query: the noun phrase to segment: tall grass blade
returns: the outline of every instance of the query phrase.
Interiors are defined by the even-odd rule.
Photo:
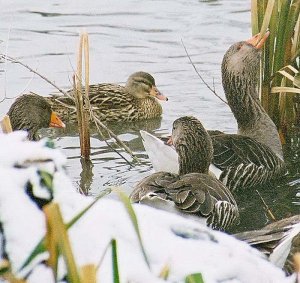
[[[204,281],[201,273],[194,273],[196,274],[191,274],[186,277],[185,279],[185,283],[204,283]]]
[[[115,239],[112,239],[111,243],[112,249],[112,258],[113,276],[113,282],[116,283],[120,283],[119,272],[118,264],[117,247],[117,243]]]
[[[99,194],[98,197],[85,208],[76,215],[66,224],[65,224],[67,229],[71,228],[87,211],[91,208],[103,197],[110,193],[111,193],[111,189],[106,189]],[[35,257],[46,251],[45,242],[45,237],[43,237],[36,246],[32,252],[26,260],[19,270],[20,271],[25,268],[32,262]]]
[[[57,280],[57,266],[60,253],[65,261],[67,270],[67,274],[68,282],[73,283],[80,283],[80,279],[78,271],[73,254],[67,232],[58,204],[52,203],[44,206],[43,210],[46,216],[47,229],[46,240],[46,247],[48,248],[49,256],[48,265],[52,268],[54,275],[55,280]]]
[[[274,87],[271,89],[271,93],[282,93],[280,92],[293,93],[300,94],[300,90],[299,88],[287,87]]]
[[[266,32],[268,29],[272,14],[275,2],[275,0],[269,0],[267,4],[267,6],[264,15],[262,24],[260,30],[260,37],[263,37]]]
[[[251,3],[251,15],[252,29],[252,33],[253,35],[258,33],[259,32],[258,17],[257,0],[252,0]]]
[[[300,53],[300,0],[261,0],[263,1],[252,0],[252,6],[251,11],[258,14],[251,16],[252,20],[252,31],[259,29],[262,35],[269,26],[270,35],[263,49],[261,76],[262,85],[261,86],[261,101],[263,106],[266,110],[277,126],[280,132],[286,136],[296,122],[297,112],[295,105],[295,94],[299,93],[299,84],[295,69],[297,62],[296,60]],[[296,86],[295,90],[292,86]]]
[[[139,229],[137,218],[129,199],[125,193],[117,189],[113,190],[117,193],[120,199],[124,205],[132,223],[135,231],[138,238],[139,244],[145,261],[148,266],[148,267],[151,271],[150,263],[146,254],[143,244],[141,236]]]
[[[277,72],[281,74],[284,76],[288,79],[292,81],[293,82],[294,81],[294,77],[285,71],[284,70],[281,70]]]
[[[293,62],[299,54],[300,50],[299,46],[300,38],[300,13],[298,16],[297,22],[295,28],[295,30],[294,34],[292,47],[291,52]]]
[[[298,74],[300,73],[296,74],[293,80],[294,87],[295,86],[299,88],[300,88],[300,74]]]

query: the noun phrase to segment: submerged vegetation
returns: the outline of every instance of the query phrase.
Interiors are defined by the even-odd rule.
[[[270,32],[269,40],[267,40],[263,50],[261,74],[261,98],[262,104],[279,129],[282,138],[288,136],[295,128],[300,127],[300,81],[299,66],[300,44],[300,1],[296,0],[261,0],[252,0],[251,14],[252,20],[252,33],[256,35],[259,31],[262,36],[268,29]]]

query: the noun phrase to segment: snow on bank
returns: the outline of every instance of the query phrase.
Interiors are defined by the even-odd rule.
[[[80,266],[91,263],[97,265],[107,245],[112,238],[117,239],[119,266],[121,282],[141,283],[170,282],[183,282],[186,275],[193,273],[202,273],[205,282],[273,282],[294,282],[294,278],[287,278],[282,271],[264,259],[258,252],[242,242],[221,232],[213,231],[193,220],[146,206],[133,205],[137,216],[142,238],[151,266],[151,272],[143,258],[132,224],[122,203],[114,200],[102,199],[85,214],[69,231],[70,238],[77,265]],[[42,185],[39,170],[43,170],[53,175],[54,201],[59,203],[65,221],[68,221],[94,200],[91,198],[78,194],[73,187],[70,180],[65,174],[63,167],[65,159],[59,151],[45,147],[45,140],[38,142],[32,142],[24,141],[24,133],[19,132],[7,135],[0,135],[0,219],[2,223],[6,242],[5,250],[11,260],[13,271],[16,272],[45,233],[45,220],[43,214],[36,204],[30,198],[26,192],[30,182],[34,195],[50,199],[51,193]],[[53,282],[52,274],[49,269],[40,262],[48,256],[45,252],[31,267],[32,272],[28,278],[28,282]],[[98,282],[113,282],[111,260],[111,255],[108,251],[97,274]],[[170,274],[167,282],[156,277],[166,265],[170,267]],[[60,261],[59,272],[61,279],[65,273],[65,266]]]

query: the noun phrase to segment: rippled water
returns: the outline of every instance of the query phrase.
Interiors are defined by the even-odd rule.
[[[214,85],[217,92],[224,97],[220,81],[220,64],[225,50],[235,41],[246,39],[250,36],[250,1],[228,0],[195,1],[173,0],[136,1],[132,0],[116,1],[65,1],[47,1],[32,0],[28,1],[1,1],[0,51],[14,57],[29,65],[64,89],[70,88],[75,63],[79,32],[88,31],[90,41],[90,63],[91,83],[102,82],[124,83],[131,73],[141,70],[149,72],[155,77],[158,88],[169,97],[169,101],[163,103],[164,114],[162,119],[143,123],[110,126],[141,160],[140,164],[133,166],[123,159],[95,135],[92,139],[92,166],[84,166],[84,171],[80,159],[79,142],[75,127],[71,127],[64,132],[47,130],[47,134],[55,137],[57,146],[68,156],[67,170],[77,188],[85,189],[87,193],[95,195],[107,185],[121,185],[129,193],[133,184],[150,173],[151,168],[144,151],[138,131],[142,128],[160,135],[168,134],[173,120],[185,114],[197,116],[208,129],[219,129],[228,132],[236,132],[236,124],[227,106],[210,93],[197,76],[186,56],[181,41],[183,40],[195,65],[210,85]],[[288,150],[287,155],[292,163],[290,176],[279,184],[275,184],[259,189],[267,203],[278,218],[299,212],[299,202],[294,195],[300,190],[299,171],[299,158],[292,150]],[[44,95],[57,91],[54,88],[21,66],[7,63],[0,65],[0,96],[14,97],[23,92],[31,91]],[[258,227],[268,222],[257,194],[252,191],[241,195],[239,199],[243,219],[240,227]],[[0,114],[4,114],[13,100],[8,99],[0,104]],[[119,150],[130,161],[129,155]]]

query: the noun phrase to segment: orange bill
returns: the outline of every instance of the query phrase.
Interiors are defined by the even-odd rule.
[[[168,101],[168,98],[161,93],[157,88],[156,86],[152,86],[152,88],[150,92],[150,95],[155,97],[160,100]]]
[[[64,123],[62,121],[57,115],[55,112],[52,112],[51,114],[49,127],[64,128],[66,127]]]
[[[172,146],[173,144],[172,136],[170,136],[167,142],[166,141],[167,145]]]
[[[267,39],[270,34],[270,33],[268,30],[262,38],[259,32],[258,34],[257,34],[250,38],[251,39],[246,40],[246,42],[254,46],[255,48],[260,49],[262,48]]]

